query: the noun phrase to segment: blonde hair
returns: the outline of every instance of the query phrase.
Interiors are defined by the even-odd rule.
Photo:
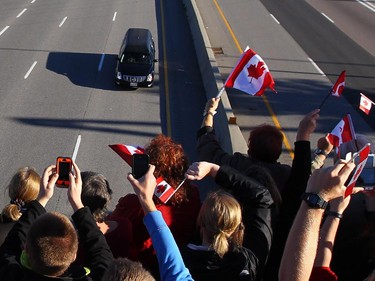
[[[23,209],[25,204],[31,201],[36,199],[38,195],[40,186],[40,177],[34,168],[30,167],[22,167],[14,174],[7,187],[10,199],[10,204],[6,205],[2,211],[1,218],[2,221],[17,221],[21,217]]]
[[[26,244],[26,249],[31,268],[36,272],[43,275],[52,276],[59,276],[65,272],[73,261],[75,260],[78,248],[78,236],[74,227],[70,220],[65,215],[55,212],[50,212],[42,215],[33,222],[27,235]]]
[[[242,220],[241,207],[237,200],[231,195],[223,191],[217,191],[209,193],[203,203],[198,216],[197,223],[198,227],[200,227],[201,235],[207,239],[210,244],[210,248],[216,252],[221,258],[229,251],[236,247],[242,246],[244,231]]]

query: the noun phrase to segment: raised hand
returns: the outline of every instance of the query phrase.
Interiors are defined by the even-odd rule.
[[[45,169],[41,178],[40,188],[38,198],[37,196],[37,200],[44,208],[51,197],[52,198],[54,192],[54,188],[57,180],[58,179],[58,175],[56,172],[56,166],[54,165],[50,165]]]
[[[305,140],[308,141],[310,140],[310,136],[314,131],[316,127],[316,122],[319,117],[319,115],[320,109],[315,109],[307,114],[304,118],[300,121],[297,133],[296,140],[297,141]]]
[[[351,172],[355,168],[355,164],[352,162],[347,162],[343,160],[338,160],[334,166],[315,170],[309,180],[307,185],[306,192],[318,193],[325,201],[328,201],[344,195],[345,187],[344,185]]]
[[[209,175],[214,178],[216,176],[218,169],[219,171],[220,166],[209,162],[205,162],[204,161],[200,162],[196,162],[192,163],[185,174],[185,178],[189,180],[200,180]]]
[[[129,173],[127,178],[133,187],[134,191],[137,195],[141,204],[145,214],[149,212],[157,210],[156,209],[156,207],[153,201],[153,196],[156,185],[156,179],[153,173],[154,173],[155,167],[154,165],[149,165],[149,168],[146,174],[142,177],[138,179],[135,179],[133,175]]]
[[[76,211],[79,209],[84,207],[84,206],[81,199],[82,187],[82,182],[80,169],[78,167],[75,162],[73,162],[73,166],[75,173],[75,177],[72,172],[69,173],[70,183],[70,185],[68,189],[68,198],[71,205],[74,211]]]

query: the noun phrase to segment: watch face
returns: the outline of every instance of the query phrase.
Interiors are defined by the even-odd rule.
[[[322,149],[317,148],[319,149],[316,149],[314,153],[317,155],[323,155],[327,156],[327,152],[326,154]]]
[[[302,198],[311,208],[320,208],[325,209],[327,204],[327,202],[322,199],[318,194],[312,193],[305,193]]]
[[[319,200],[319,197],[316,195],[312,195],[314,194],[310,195],[308,198],[308,202],[309,200],[310,204],[314,205],[318,204]]]

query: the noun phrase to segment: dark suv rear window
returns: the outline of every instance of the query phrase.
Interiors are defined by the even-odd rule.
[[[121,58],[120,62],[122,63],[131,64],[151,64],[150,57],[148,54],[136,53],[126,53],[122,55]]]

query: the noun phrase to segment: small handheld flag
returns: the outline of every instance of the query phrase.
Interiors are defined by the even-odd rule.
[[[143,154],[144,152],[144,148],[140,146],[129,145],[119,144],[115,144],[113,145],[109,145],[109,147],[115,151],[129,166],[132,166],[132,155],[136,153],[139,154]]]
[[[168,202],[168,201],[178,189],[182,186],[185,181],[185,179],[176,187],[178,188],[174,188],[170,185],[161,177],[160,176],[157,180],[156,178],[157,185],[154,192],[154,195],[160,199],[164,204]]]
[[[332,96],[338,97],[341,96],[342,93],[344,89],[345,85],[346,72],[344,69],[340,75],[337,80],[333,87],[332,86],[331,92]]]
[[[356,182],[364,168],[368,158],[368,156],[370,152],[370,143],[368,143],[357,153],[354,154],[353,159],[357,157],[359,157],[359,162],[356,168],[350,181],[349,182],[347,187],[345,191],[345,197],[346,197],[352,194],[354,186],[355,186]]]
[[[227,79],[224,85],[225,88],[234,88],[244,92],[250,95],[256,96],[260,96],[263,94],[267,87],[269,87],[276,92],[274,88],[275,83],[269,70],[263,59],[251,49],[247,47],[241,56],[236,65]]]
[[[365,94],[360,93],[361,97],[360,98],[360,103],[359,107],[365,114],[369,115],[372,105],[374,102],[364,95]]]
[[[320,110],[321,108],[330,95],[337,97],[340,97],[344,89],[345,86],[346,70],[342,71],[335,83],[329,92],[323,100],[319,107]]]
[[[354,128],[350,114],[346,114],[343,118],[334,128],[327,136],[330,143],[335,147],[336,151],[336,153],[338,153],[338,149],[341,144],[356,139]]]

